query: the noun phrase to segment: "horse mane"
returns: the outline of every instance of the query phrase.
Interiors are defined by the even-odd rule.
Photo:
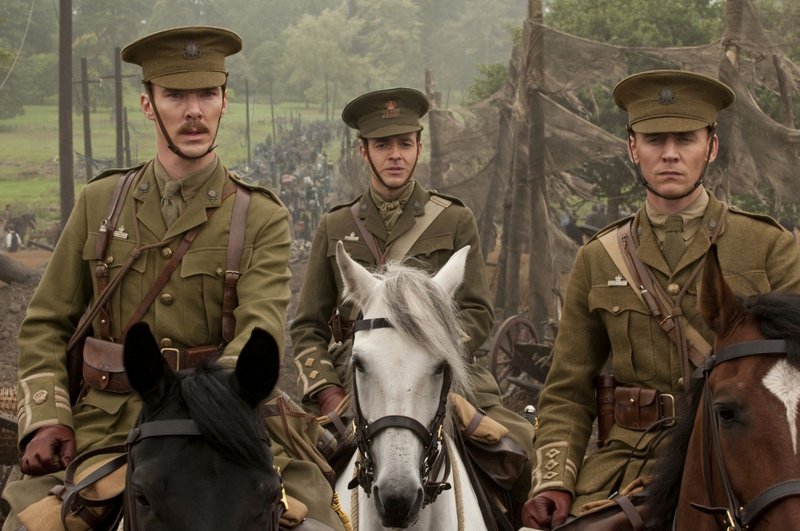
[[[270,470],[272,466],[270,455],[266,450],[267,440],[266,430],[261,419],[251,406],[242,399],[231,385],[230,370],[214,362],[198,366],[195,370],[182,374],[180,382],[181,392],[189,410],[191,418],[195,421],[206,442],[219,453],[231,461]]]
[[[679,409],[683,414],[673,432],[663,444],[668,444],[671,450],[660,460],[655,469],[654,474],[656,481],[647,488],[648,499],[657,501],[648,504],[647,521],[648,529],[661,530],[670,530],[678,502],[686,454],[700,403],[704,380],[694,380],[689,391],[683,395]],[[800,295],[783,292],[771,292],[763,294],[739,299],[747,314],[757,319],[762,334],[769,339],[785,339],[787,343],[787,360],[795,366],[800,365]]]
[[[430,355],[446,363],[450,368],[452,377],[451,391],[469,398],[473,397],[468,379],[464,338],[467,336],[460,323],[459,311],[456,301],[440,286],[432,280],[432,276],[424,270],[410,266],[407,260],[403,262],[390,262],[373,275],[381,282],[377,291],[373,296],[373,300],[382,300],[386,310],[385,318],[400,332],[426,347]]]

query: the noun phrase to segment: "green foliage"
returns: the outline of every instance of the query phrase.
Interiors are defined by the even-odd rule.
[[[469,104],[478,102],[489,97],[502,88],[506,82],[508,77],[508,67],[502,63],[497,63],[486,65],[478,65],[479,75],[470,85],[467,89],[467,103]]]

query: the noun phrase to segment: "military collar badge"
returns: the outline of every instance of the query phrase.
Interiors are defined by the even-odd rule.
[[[663,87],[660,92],[658,102],[662,105],[673,105],[676,101],[676,97],[674,91],[669,87]]]
[[[395,100],[387,100],[385,106],[385,110],[381,118],[387,119],[396,118],[400,116],[400,110]]]
[[[188,40],[185,45],[183,52],[183,57],[186,59],[196,59],[200,58],[201,54],[198,44],[192,40]]]
[[[625,280],[620,274],[616,275],[614,279],[608,281],[607,284],[609,286],[627,286],[628,284],[627,280]]]

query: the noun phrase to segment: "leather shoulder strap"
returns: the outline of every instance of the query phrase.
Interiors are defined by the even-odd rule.
[[[237,286],[240,275],[241,260],[243,255],[245,231],[251,191],[245,187],[239,187],[236,191],[231,219],[230,231],[228,243],[222,307],[222,337],[225,344],[229,343],[234,339],[236,322],[234,315],[234,310],[238,305]]]
[[[417,218],[413,226],[394,241],[384,255],[384,260],[402,260],[414,244],[422,234],[444,210],[453,203],[448,200],[431,194],[430,200],[425,204],[423,215]]]
[[[375,238],[366,228],[359,215],[359,202],[357,201],[351,205],[350,210],[356,226],[370,251],[376,259],[376,263],[379,267],[385,263],[385,256],[380,250],[379,246]]]

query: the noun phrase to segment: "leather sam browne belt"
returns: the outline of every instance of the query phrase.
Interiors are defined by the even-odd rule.
[[[123,360],[123,345],[98,339],[93,337],[87,337],[84,349],[84,360],[82,374],[84,383],[99,390],[117,393],[128,393],[132,391],[125,370]],[[194,368],[202,363],[218,359],[223,352],[222,348],[215,346],[205,346],[186,349],[166,348],[161,350],[162,354],[170,367],[175,371]]]

